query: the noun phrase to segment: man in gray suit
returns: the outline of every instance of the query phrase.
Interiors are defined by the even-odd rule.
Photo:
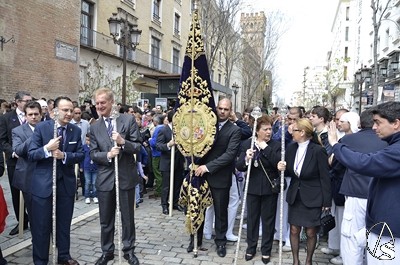
[[[107,88],[101,88],[95,91],[94,96],[97,111],[100,117],[91,127],[90,134],[90,140],[91,158],[98,166],[98,175],[96,181],[96,186],[99,204],[99,210],[101,230],[101,240],[102,256],[97,260],[96,265],[106,265],[109,261],[114,259],[114,252],[115,248],[114,241],[115,221],[116,201],[115,170],[114,159],[118,159],[119,191],[119,196],[122,226],[122,237],[124,258],[132,265],[137,265],[140,263],[134,253],[136,235],[135,230],[134,215],[135,187],[138,182],[138,176],[134,154],[140,152],[141,145],[138,126],[133,116],[128,114],[121,114],[116,120],[116,128],[114,128],[110,119],[114,98],[113,92]],[[117,146],[113,146],[113,142],[117,144]]]
[[[32,138],[33,132],[37,123],[41,122],[42,108],[38,102],[31,101],[26,104],[24,108],[25,115],[26,119],[26,123],[13,129],[12,130],[12,150],[18,157],[16,166],[12,185],[23,192],[23,196],[28,213],[28,217],[31,217],[31,177],[36,165],[36,162],[28,161],[28,148]]]

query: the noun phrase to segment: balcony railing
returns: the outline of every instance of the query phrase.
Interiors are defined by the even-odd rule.
[[[107,53],[119,57],[123,55],[118,53],[118,46],[114,43],[112,38],[106,35],[88,28],[86,27],[81,27],[80,41],[81,47],[93,49]],[[155,58],[151,56],[151,54],[145,52],[137,48],[132,55],[133,56],[128,56],[128,62],[137,64],[156,70],[161,73],[176,74],[181,74],[181,67],[174,66],[170,61],[164,60],[160,58]],[[155,64],[155,59],[157,61]]]

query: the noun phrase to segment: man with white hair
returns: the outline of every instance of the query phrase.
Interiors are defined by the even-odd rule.
[[[41,121],[49,120],[51,119],[49,114],[47,102],[45,100],[41,99],[36,101],[37,102],[40,104],[42,111],[42,119]]]

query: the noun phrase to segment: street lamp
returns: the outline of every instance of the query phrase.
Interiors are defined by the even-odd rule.
[[[237,101],[237,95],[239,88],[239,87],[236,83],[236,82],[232,85],[232,89],[233,91],[235,96],[234,107],[235,113],[237,110],[237,103],[236,105]]]
[[[362,91],[363,83],[365,82],[369,82],[371,77],[371,69],[366,67],[364,67],[360,69],[355,73],[355,77],[359,85],[359,111],[358,109],[359,115],[361,115],[362,103]]]
[[[123,63],[122,86],[122,104],[126,105],[126,77],[127,55],[127,50],[131,50],[134,51],[140,40],[140,36],[142,31],[137,29],[137,25],[132,24],[128,20],[128,13],[124,13],[126,14],[125,18],[118,18],[117,13],[113,13],[113,16],[108,19],[109,26],[110,30],[110,34],[113,38],[114,43],[118,45],[123,48]]]

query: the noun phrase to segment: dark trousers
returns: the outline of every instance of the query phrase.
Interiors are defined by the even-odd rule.
[[[113,191],[101,191],[97,190],[97,194],[99,202],[99,209],[101,232],[101,246],[103,254],[114,254],[115,247],[114,242],[115,223],[116,211],[116,191],[114,186]],[[136,235],[135,229],[134,214],[135,188],[127,190],[119,190],[119,202],[120,200],[122,234],[121,237],[123,245],[122,250],[124,254],[129,254],[134,252]]]
[[[216,232],[215,242],[217,246],[225,246],[227,241],[226,236],[228,225],[228,211],[229,197],[230,187],[226,188],[216,188],[210,187],[212,195],[214,208],[215,212],[215,234]]]
[[[6,265],[7,263],[7,262],[4,258],[0,247],[0,265]]]
[[[161,203],[162,207],[168,207],[168,203],[170,186],[170,178],[171,176],[170,171],[161,171],[162,177],[162,186]],[[178,204],[180,190],[183,180],[183,175],[182,171],[178,170],[176,170],[174,174],[173,196],[173,206],[177,206]]]
[[[15,168],[15,164],[13,163],[7,163],[7,170],[10,187],[12,200],[13,207],[16,219],[19,221],[19,212],[20,208],[19,204],[20,200],[20,190],[16,188],[12,185],[14,177]],[[29,220],[26,211],[24,211],[24,225],[28,225],[27,224]]]
[[[32,225],[31,229],[33,252],[33,260],[35,265],[48,265],[49,256],[50,238],[52,230],[52,207],[53,197],[42,198],[32,194],[32,217],[31,221]],[[70,252],[70,230],[74,204],[74,196],[68,196],[64,184],[62,180],[57,180],[56,221],[56,243],[58,251],[58,260],[63,261],[71,259]]]
[[[246,253],[252,254],[256,253],[257,244],[259,236],[259,230],[260,216],[262,223],[262,232],[261,249],[262,255],[270,257],[273,243],[273,239],[275,227],[275,220],[278,194],[264,195],[259,195],[247,194],[247,248]]]

